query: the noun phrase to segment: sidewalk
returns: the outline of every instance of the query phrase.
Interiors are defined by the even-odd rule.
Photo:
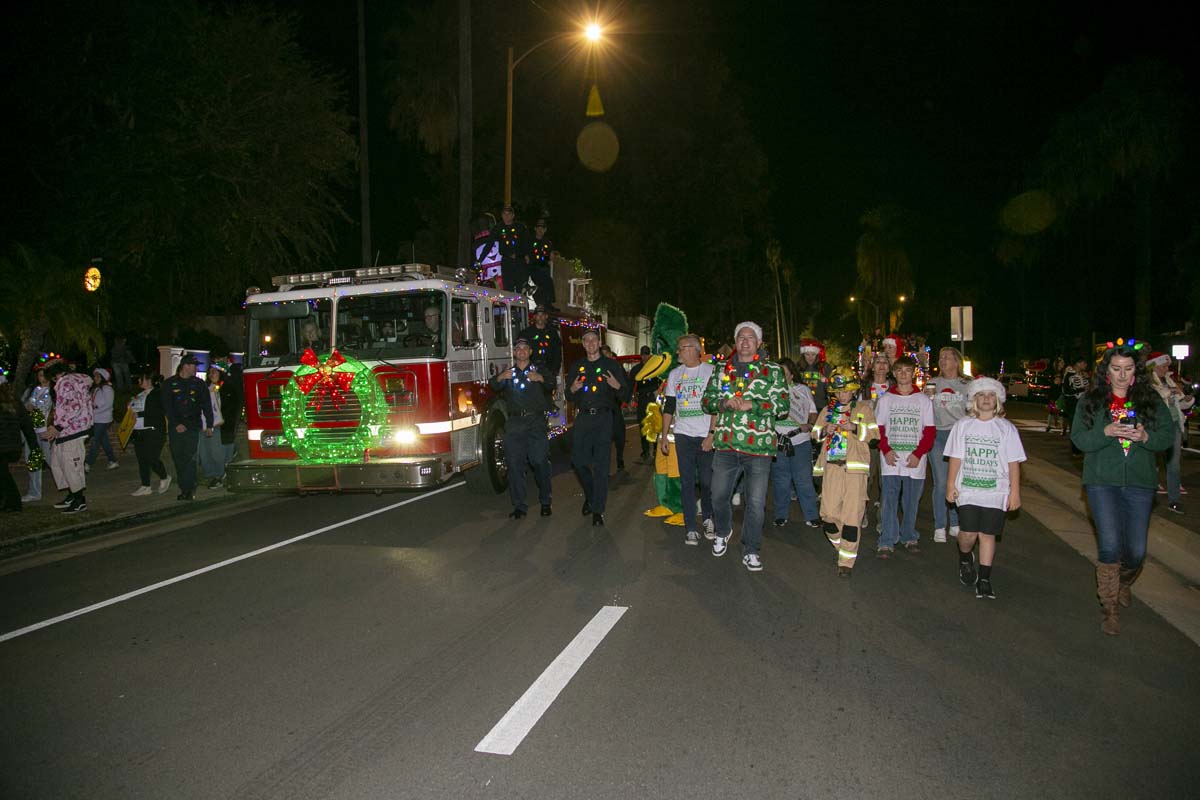
[[[113,447],[121,466],[110,470],[102,453],[87,475],[86,495],[89,510],[73,514],[65,514],[53,507],[66,493],[55,488],[53,477],[48,467],[43,472],[43,492],[41,501],[24,504],[21,513],[0,513],[0,559],[17,556],[76,540],[121,530],[133,525],[199,512],[232,503],[255,501],[252,496],[230,494],[224,487],[209,490],[202,480],[191,503],[176,500],[179,493],[169,447],[164,445],[162,456],[172,483],[164,493],[158,494],[158,477],[151,474],[151,487],[155,490],[150,496],[134,497],[130,494],[140,486],[137,463],[131,444],[123,453],[114,440]],[[23,495],[28,489],[29,473],[25,465],[8,465],[20,491]]]

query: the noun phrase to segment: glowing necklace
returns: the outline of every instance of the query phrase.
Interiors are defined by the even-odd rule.
[[[587,368],[587,364],[585,363],[580,365],[578,371],[580,376],[584,379],[585,383],[581,388],[584,391],[598,392],[599,384],[603,384],[605,379],[601,372],[601,366],[594,367],[595,377],[595,385],[589,385],[586,372]]]
[[[765,364],[760,370],[755,366],[760,359],[757,353],[746,367],[744,372],[739,372],[732,358],[726,364],[722,377],[722,392],[727,395],[741,397],[744,391],[751,381],[755,373],[759,372],[764,377],[769,373]]]
[[[1120,398],[1114,395],[1110,395],[1109,411],[1113,422],[1121,423],[1124,420],[1130,420],[1131,427],[1136,421],[1136,412],[1131,401],[1126,398]],[[1127,456],[1133,441],[1126,439],[1121,439],[1120,442],[1125,456]]]

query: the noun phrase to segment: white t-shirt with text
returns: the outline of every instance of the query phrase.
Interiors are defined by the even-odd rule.
[[[790,402],[788,416],[781,420],[777,420],[775,426],[776,432],[788,435],[795,444],[805,441],[810,437],[810,433],[798,431],[799,426],[808,424],[810,415],[818,413],[810,388],[802,383],[794,383],[789,390],[789,398]]]
[[[985,421],[967,416],[955,424],[950,433],[945,449],[945,456],[961,459],[962,464],[955,483],[959,491],[958,505],[971,505],[1006,510],[1010,488],[1010,463],[1026,461],[1026,456],[1016,427],[1006,419],[998,417]]]
[[[703,411],[701,404],[705,390],[714,371],[714,364],[705,362],[693,367],[680,364],[670,372],[663,390],[664,396],[674,396],[676,400],[673,429],[676,434],[692,437],[702,438],[707,436],[709,431],[711,416]]]
[[[917,391],[907,395],[901,395],[891,392],[883,394],[876,403],[876,421],[884,430],[890,449],[896,452],[896,465],[889,465],[886,458],[881,456],[881,475],[924,479],[926,471],[926,455],[922,455],[915,467],[907,467],[907,457],[915,451],[919,444],[926,428],[934,426],[932,405],[929,397]]]

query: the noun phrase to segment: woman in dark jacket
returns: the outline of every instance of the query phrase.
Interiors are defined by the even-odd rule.
[[[1141,571],[1145,556],[1150,515],[1157,484],[1157,452],[1167,449],[1173,442],[1173,422],[1162,400],[1146,380],[1137,377],[1142,370],[1140,346],[1122,343],[1108,348],[1094,374],[1091,387],[1078,404],[1071,428],[1072,443],[1084,453],[1083,482],[1096,528],[1098,560],[1096,571],[1098,594],[1102,609],[1102,631],[1110,636],[1119,634],[1118,606],[1131,606],[1131,587]]]
[[[130,400],[129,407],[137,414],[132,437],[139,470],[140,486],[131,496],[145,496],[151,494],[151,471],[159,477],[158,493],[163,493],[169,488],[171,481],[161,457],[162,450],[166,435],[166,424],[163,400],[160,389],[163,376],[147,371],[138,378],[140,393]]]
[[[21,494],[9,468],[9,464],[15,463],[20,460],[24,447],[27,443],[31,451],[39,449],[33,430],[31,419],[23,406],[18,400],[11,383],[0,383],[0,510],[17,512],[22,510]]]

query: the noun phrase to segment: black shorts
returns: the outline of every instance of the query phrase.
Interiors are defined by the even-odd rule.
[[[1001,509],[971,505],[958,505],[959,531],[970,533],[980,533],[994,535],[999,541],[1003,531],[1007,512]]]

